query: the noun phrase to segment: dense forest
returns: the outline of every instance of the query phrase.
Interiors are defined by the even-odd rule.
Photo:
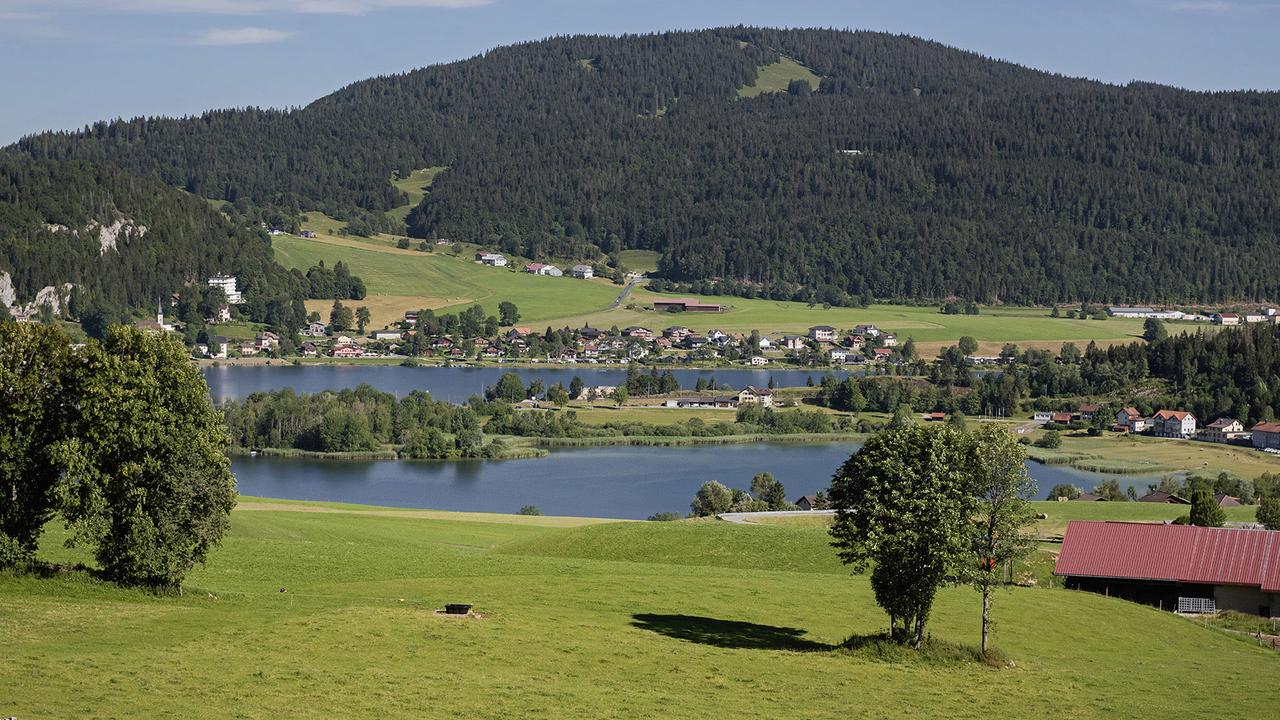
[[[224,110],[184,119],[140,118],[25,138],[10,150],[40,158],[72,158],[112,164],[155,177],[204,197],[286,209],[319,209],[347,218],[406,202],[387,179],[415,168],[448,166],[408,218],[413,234],[476,240],[536,258],[568,248],[652,248],[663,252],[661,272],[674,281],[724,279],[730,288],[789,298],[800,285],[830,297],[960,297],[986,301],[1172,301],[1274,298],[1280,281],[1277,156],[1280,152],[1280,94],[1250,92],[1201,93],[1144,83],[1115,86],[1036,71],[919,39],[882,33],[737,27],[647,35],[563,37],[499,48],[472,59],[361,81],[296,111]],[[738,100],[737,91],[780,56],[796,59],[822,78],[817,88],[794,81],[786,91]]]
[[[16,301],[29,303],[43,286],[74,283],[72,314],[103,307],[114,308],[113,316],[126,308],[150,308],[186,287],[200,289],[208,277],[221,272],[235,274],[247,299],[242,311],[256,320],[292,330],[305,320],[306,279],[275,264],[268,236],[229,221],[205,201],[156,181],[113,168],[72,161],[35,161],[0,156],[0,274],[8,273]]]

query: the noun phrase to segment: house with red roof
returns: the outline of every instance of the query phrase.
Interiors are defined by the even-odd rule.
[[[1118,411],[1116,415],[1116,419],[1113,429],[1120,432],[1141,433],[1151,427],[1151,421],[1143,416],[1135,407],[1125,407]]]
[[[1177,410],[1167,410],[1161,409],[1152,418],[1154,432],[1158,437],[1175,438],[1187,438],[1195,436],[1197,420],[1194,415],[1187,411]]]
[[[1280,616],[1280,532],[1274,531],[1123,522],[1070,521],[1054,571],[1069,589],[1085,590],[1176,611],[1199,612],[1230,610],[1268,617]]]

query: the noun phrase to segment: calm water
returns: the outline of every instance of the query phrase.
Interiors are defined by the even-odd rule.
[[[402,397],[413,390],[428,390],[436,399],[464,403],[471,395],[482,394],[486,385],[494,385],[504,372],[517,372],[527,384],[533,380],[541,380],[547,387],[558,382],[567,387],[576,374],[586,386],[616,386],[625,380],[626,370],[618,367],[607,369],[590,366],[531,368],[485,368],[315,365],[285,366],[224,366],[204,369],[203,373],[215,402],[243,398],[253,393],[291,387],[299,393],[352,388],[364,383]],[[802,386],[811,376],[816,384],[828,371],[840,378],[848,376],[848,371],[813,370],[725,369],[712,370],[678,369],[672,371],[682,388],[693,389],[700,378],[739,389],[749,384],[764,387],[772,377],[777,387]]]
[[[348,502],[386,506],[514,513],[524,504],[537,505],[544,514],[639,519],[661,511],[687,513],[692,496],[703,481],[716,479],[732,487],[747,488],[754,473],[768,471],[785,484],[791,500],[827,487],[836,468],[860,445],[854,443],[787,444],[760,443],[743,445],[677,447],[610,447],[554,450],[549,457],[509,461],[411,462],[400,461],[352,462],[251,457],[234,459],[233,466],[241,494],[291,499]],[[1107,476],[1031,463],[1027,465],[1043,496],[1057,482],[1067,482],[1089,489]],[[1132,483],[1143,492],[1151,478],[1119,476],[1122,487]]]

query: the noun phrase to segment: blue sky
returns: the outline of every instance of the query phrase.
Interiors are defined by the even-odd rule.
[[[1199,89],[1280,89],[1280,3],[1251,0],[1039,0],[975,2],[956,0],[487,0],[0,0],[0,145],[43,129],[77,127],[94,120],[120,116],[189,114],[213,107],[300,105],[358,79],[466,57],[498,45],[557,34],[639,32],[736,24],[843,27],[908,33],[1046,70],[1116,82],[1140,79]]]

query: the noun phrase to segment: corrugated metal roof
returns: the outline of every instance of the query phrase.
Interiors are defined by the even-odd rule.
[[[1070,521],[1068,525],[1062,549],[1055,567],[1055,574],[1066,576],[1110,577],[1195,583],[1258,586],[1265,591],[1280,592],[1280,532],[1270,531],[1120,522]]]

